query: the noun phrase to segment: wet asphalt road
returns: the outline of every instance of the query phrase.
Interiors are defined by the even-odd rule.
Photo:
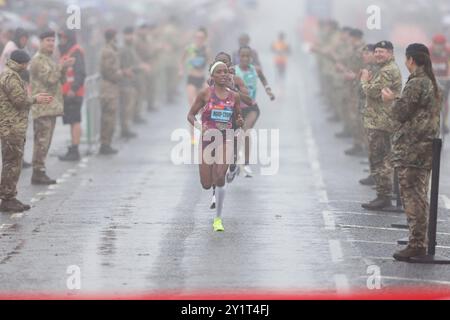
[[[345,157],[342,152],[350,145],[350,141],[334,139],[334,133],[340,130],[339,125],[326,123],[326,107],[321,104],[315,83],[312,59],[291,68],[302,72],[290,73],[285,96],[273,104],[261,95],[262,116],[258,129],[280,129],[280,166],[278,174],[271,176],[256,175],[253,179],[240,178],[228,188],[224,212],[225,233],[217,234],[212,232],[213,211],[209,210],[210,193],[201,189],[196,165],[174,166],[169,155],[175,143],[170,141],[172,130],[185,127],[186,108],[180,102],[148,117],[150,125],[139,128],[139,139],[127,144],[119,140],[120,154],[112,159],[95,155],[86,158],[76,166],[59,163],[55,157],[50,158],[49,172],[60,177],[59,185],[48,188],[32,187],[28,185],[30,172],[25,171],[21,181],[20,198],[33,201],[33,209],[24,215],[0,215],[0,289],[1,293],[30,292],[67,294],[68,266],[79,266],[81,273],[81,293],[125,293],[170,291],[176,294],[213,290],[240,292],[255,290],[283,292],[367,290],[368,266],[380,267],[383,288],[416,285],[446,287],[450,286],[450,268],[443,266],[419,266],[394,262],[391,257],[397,240],[408,235],[405,231],[391,228],[391,224],[404,221],[402,214],[370,213],[362,210],[359,204],[373,197],[373,190],[358,185],[357,180],[365,175],[361,159]],[[450,256],[449,212],[446,206],[445,198],[441,197],[438,252]],[[447,174],[442,180],[443,195],[449,191]],[[444,160],[443,175],[447,172]]]
[[[295,60],[291,65],[283,93],[275,103],[271,103],[260,88],[259,104],[263,112],[257,129],[278,129],[280,137],[280,160],[278,174],[270,176],[259,175],[259,167],[254,167],[256,174],[252,179],[239,178],[228,188],[224,211],[225,233],[216,234],[212,230],[213,211],[209,209],[211,192],[201,190],[197,165],[174,166],[170,156],[175,143],[170,138],[174,129],[185,128],[187,108],[184,97],[180,97],[175,105],[161,107],[158,113],[148,114],[149,125],[136,128],[140,138],[129,143],[119,140],[120,155],[111,158],[95,155],[84,158],[78,165],[59,163],[55,155],[62,152],[66,141],[62,138],[57,139],[52,148],[48,167],[52,176],[59,177],[59,185],[49,188],[29,186],[31,172],[25,170],[21,178],[19,197],[33,205],[32,210],[23,215],[0,214],[0,293],[55,293],[63,295],[101,293],[114,294],[171,292],[174,296],[205,291],[238,293],[251,291],[292,292],[326,291],[331,292],[367,292],[368,271],[375,266],[380,271],[382,291],[401,286],[429,286],[450,289],[450,268],[445,266],[421,266],[395,262],[390,256],[398,247],[396,241],[407,236],[407,231],[392,228],[391,224],[405,221],[403,214],[371,213],[361,209],[361,203],[374,198],[374,190],[359,185],[357,181],[366,175],[361,159],[346,157],[343,151],[351,146],[351,140],[337,140],[334,136],[342,127],[326,122],[327,110],[319,96],[313,58],[303,54],[297,46]],[[450,199],[449,148],[447,144],[443,158],[439,221],[438,252],[450,258]],[[69,266],[77,266],[81,273],[81,290],[68,290]],[[261,50],[269,80],[274,78],[269,51]],[[60,126],[57,131],[57,137],[67,137],[68,131]],[[258,35],[257,41],[261,42],[263,35]]]

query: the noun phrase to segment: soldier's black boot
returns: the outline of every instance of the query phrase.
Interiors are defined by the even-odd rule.
[[[122,130],[121,136],[122,138],[127,139],[132,139],[137,137],[137,134],[133,132],[128,130],[124,130],[123,132]]]
[[[118,150],[112,148],[111,146],[107,145],[102,145],[99,152],[101,156],[102,155],[114,155],[118,153]]]
[[[406,249],[397,252],[392,256],[398,261],[408,262],[412,258],[422,257],[426,255],[426,248],[413,248],[408,246]]]
[[[344,153],[349,156],[363,156],[365,155],[365,151],[364,148],[359,145],[355,145],[350,149],[346,150]]]
[[[135,124],[142,125],[147,124],[147,121],[143,118],[141,116],[137,116],[136,118],[135,116],[134,122]]]
[[[328,122],[331,122],[336,123],[340,121],[340,117],[339,119],[338,115],[333,115],[335,116],[332,116],[328,118],[327,119]]]
[[[362,207],[367,210],[376,211],[377,211],[390,207],[392,204],[391,199],[392,198],[383,196],[384,197],[378,196],[376,199],[369,203],[363,204]]]
[[[22,165],[22,169],[28,169],[32,167],[32,164],[27,162],[24,160],[23,159]]]
[[[359,181],[360,184],[366,186],[375,186],[376,183],[375,180],[371,174],[370,176],[366,178]]]
[[[57,181],[48,177],[45,171],[38,170],[34,170],[33,173],[31,181],[33,185],[53,185],[57,183]]]
[[[335,135],[336,138],[342,138],[340,139],[351,138],[352,136],[352,135],[349,131],[345,130],[341,132],[336,134]]]
[[[71,162],[75,162],[80,161],[81,158],[80,155],[78,148],[78,146],[72,146],[68,148],[68,150],[67,154],[63,156],[59,156],[59,159],[62,161]]]
[[[12,213],[19,213],[30,210],[31,208],[30,206],[22,203],[19,200],[15,199],[11,199],[9,200],[3,200],[0,206],[0,210],[1,212]]]

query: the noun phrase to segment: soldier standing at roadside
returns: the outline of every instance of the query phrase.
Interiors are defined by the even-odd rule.
[[[406,50],[406,66],[411,74],[401,96],[394,93],[387,87],[383,89],[383,100],[390,104],[394,101],[392,109],[393,118],[400,123],[399,130],[393,135],[393,164],[398,170],[401,197],[407,217],[410,232],[408,247],[394,254],[395,259],[401,261],[408,261],[412,258],[426,255],[428,214],[429,210],[428,195],[433,154],[432,149],[434,139],[439,137],[440,121],[440,109],[442,101],[440,90],[433,72],[429,49],[424,44],[411,44]]]
[[[52,30],[43,32],[40,36],[40,48],[37,54],[32,58],[30,66],[31,86],[33,95],[42,92],[48,93],[54,97],[52,103],[45,107],[38,105],[33,105],[32,109],[32,113],[34,121],[34,139],[32,184],[41,185],[47,185],[56,184],[56,180],[51,179],[47,176],[45,164],[46,159],[52,140],[56,122],[56,118],[63,115],[63,102],[62,85],[64,81],[67,68],[73,66],[75,59],[69,58],[57,64],[52,57],[55,47],[55,32]]]
[[[105,39],[106,43],[101,53],[100,67],[101,81],[100,93],[101,109],[101,142],[100,155],[111,155],[116,154],[119,152],[111,147],[111,146],[116,124],[116,116],[119,105],[119,83],[122,76],[122,72],[120,68],[120,62],[116,39],[116,30],[110,29],[105,32]]]
[[[124,41],[123,46],[120,51],[120,60],[122,71],[124,76],[121,82],[121,86],[120,90],[121,94],[121,102],[122,102],[120,115],[121,123],[121,136],[126,139],[135,138],[136,134],[129,129],[138,104],[138,84],[139,60],[134,48],[134,29],[131,27],[126,27],[123,32]]]
[[[377,198],[371,202],[362,205],[362,207],[368,210],[380,210],[392,205],[391,197],[393,182],[393,170],[389,158],[391,151],[391,138],[399,124],[392,119],[392,109],[391,104],[383,102],[382,97],[382,89],[388,88],[397,95],[401,94],[402,84],[401,72],[395,61],[393,52],[394,48],[391,42],[387,41],[381,41],[375,45],[375,58],[380,69],[372,76],[366,68],[362,72],[361,79],[362,87],[367,98],[367,102],[364,112],[364,125],[367,130],[369,145],[369,157],[371,173],[375,180],[376,184]]]
[[[25,82],[21,78],[20,73],[27,69],[30,58],[28,54],[21,50],[16,50],[11,53],[10,57],[7,61],[5,70],[0,76],[0,136],[2,151],[2,171],[0,189],[0,198],[2,202],[0,206],[0,211],[16,213],[29,210],[30,206],[22,203],[16,199],[17,193],[17,185],[21,172],[28,121],[29,113],[30,109],[33,104],[46,104],[52,102],[52,97],[47,94],[41,93],[29,98]]]

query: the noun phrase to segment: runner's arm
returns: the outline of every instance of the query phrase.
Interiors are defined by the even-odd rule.
[[[240,95],[239,93],[235,93],[235,117],[236,123],[240,129],[241,128],[242,128],[244,124],[244,120],[243,119],[241,110],[240,106],[241,102]]]
[[[206,103],[206,96],[208,92],[209,89],[203,89],[197,96],[188,114],[187,119],[190,124],[201,131],[202,127],[200,123],[196,120],[196,116]]]
[[[255,67],[259,78],[261,82],[265,88],[267,94],[273,102],[274,99],[275,101],[275,97],[273,93],[272,92],[271,87],[270,87],[266,78],[261,68],[259,67]]]

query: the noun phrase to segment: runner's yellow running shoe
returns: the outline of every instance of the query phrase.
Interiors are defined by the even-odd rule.
[[[214,221],[213,228],[214,226],[214,231],[217,232],[223,232],[224,230],[223,224],[222,223],[222,219],[219,218],[215,218]]]

